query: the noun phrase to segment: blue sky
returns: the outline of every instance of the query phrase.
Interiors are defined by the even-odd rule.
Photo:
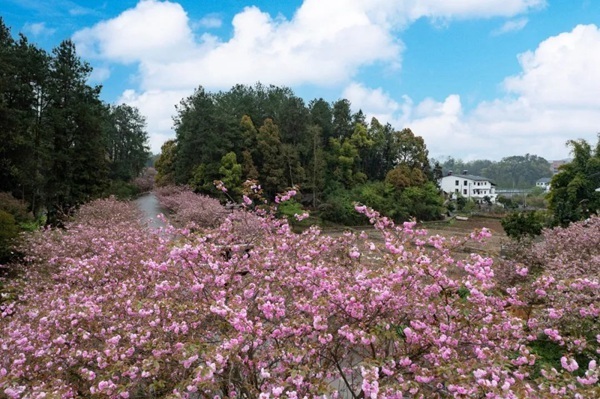
[[[432,156],[471,159],[499,159],[508,155],[536,154],[552,160],[569,156],[566,140],[583,138],[595,144],[600,120],[600,1],[588,0],[297,0],[291,1],[207,0],[163,1],[1,0],[0,14],[15,35],[21,31],[32,41],[49,50],[68,37],[75,41],[79,54],[95,68],[90,83],[103,85],[103,100],[113,103],[124,102],[138,107],[147,119],[153,152],[158,152],[163,141],[175,135],[171,129],[174,105],[200,85],[210,90],[226,90],[236,83],[252,84],[256,82],[289,86],[307,101],[320,96],[331,102],[346,97],[354,107],[399,129],[407,127],[423,137]]]

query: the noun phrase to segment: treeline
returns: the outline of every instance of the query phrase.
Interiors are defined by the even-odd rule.
[[[209,92],[201,87],[178,105],[175,120],[176,139],[166,142],[156,163],[158,184],[187,184],[201,194],[220,195],[213,182],[221,180],[228,189],[228,194],[239,199],[242,183],[247,180],[257,180],[261,185],[267,198],[273,199],[275,194],[293,186],[299,186],[304,196],[299,201],[315,210],[325,219],[350,224],[359,222],[359,216],[353,209],[353,201],[359,201],[371,206],[398,220],[405,220],[414,217],[423,220],[438,218],[442,212],[442,199],[435,183],[436,177],[428,159],[428,152],[423,139],[408,129],[397,131],[373,118],[369,123],[362,112],[352,113],[348,99],[341,99],[331,104],[322,99],[314,99],[307,104],[289,88],[257,84],[253,86],[237,85],[227,92]],[[442,172],[437,167],[437,176]]]
[[[498,188],[519,188],[524,189],[534,187],[537,180],[544,177],[552,177],[551,164],[543,157],[527,154],[523,156],[514,156],[506,157],[497,162],[489,160],[476,160],[465,162],[461,160],[449,157],[444,160],[439,160],[445,176],[450,171],[457,173],[461,173],[466,169],[469,174],[482,176],[490,179],[494,181]]]
[[[92,68],[77,56],[74,44],[69,40],[64,41],[49,53],[30,43],[24,35],[14,38],[0,17],[0,192],[8,192],[28,205],[30,210],[36,215],[47,212],[49,222],[53,222],[62,213],[68,213],[73,207],[107,193],[116,185],[136,177],[145,165],[149,155],[144,119],[135,108],[126,105],[112,106],[100,100],[101,87],[87,84]]]

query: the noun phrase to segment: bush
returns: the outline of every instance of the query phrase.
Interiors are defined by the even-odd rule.
[[[12,215],[15,220],[16,224],[25,223],[31,223],[34,219],[32,213],[28,211],[27,204],[22,201],[15,198],[9,193],[4,192],[0,192],[0,210],[8,213]]]
[[[544,217],[542,213],[533,211],[527,212],[514,212],[500,220],[504,230],[509,237],[513,239],[521,239],[526,236],[532,237],[540,235],[544,226]]]
[[[0,209],[0,263],[3,263],[9,260],[12,256],[15,243],[19,233],[19,228],[12,214]]]
[[[114,196],[120,200],[124,200],[131,199],[138,195],[140,192],[134,184],[125,182],[120,180],[112,180],[109,186],[104,193],[104,197]]]
[[[364,225],[369,221],[363,216],[356,213],[354,209],[354,204],[358,200],[357,196],[353,195],[351,191],[341,188],[328,193],[323,203],[318,207],[319,216],[323,219],[332,222],[342,224],[347,226]]]

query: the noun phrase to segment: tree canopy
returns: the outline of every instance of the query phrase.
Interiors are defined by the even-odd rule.
[[[31,44],[22,33],[16,41],[0,17],[0,192],[9,192],[27,203],[36,215],[45,209],[52,223],[60,213],[67,213],[73,207],[102,195],[114,180],[128,181],[138,176],[149,157],[144,119],[135,108],[125,105],[111,106],[100,100],[101,87],[87,84],[93,68],[78,56],[73,41],[65,40],[49,53]]]
[[[554,224],[565,226],[572,222],[584,219],[597,212],[600,208],[600,192],[596,191],[600,186],[600,133],[595,148],[585,140],[571,140],[566,144],[572,149],[573,161],[561,166],[558,173],[552,178],[549,202],[554,218]]]
[[[210,92],[201,87],[178,105],[175,120],[176,139],[163,149],[163,154],[156,164],[160,181],[192,186],[198,193],[218,195],[213,181],[225,181],[238,187],[227,187],[233,192],[240,192],[241,181],[258,180],[269,199],[288,187],[299,186],[306,197],[305,203],[330,215],[329,209],[337,209],[341,197],[360,199],[353,193],[360,192],[369,184],[368,192],[377,187],[377,195],[392,204],[389,214],[401,219],[415,216],[414,211],[404,209],[398,199],[409,186],[415,195],[431,198],[432,193],[426,183],[433,181],[425,141],[408,129],[398,131],[373,119],[368,123],[361,110],[353,114],[349,100],[341,99],[330,104],[322,99],[315,99],[306,104],[288,88],[258,84],[254,86],[237,85],[227,92]],[[436,205],[418,213],[424,219],[435,219],[442,213],[441,205]],[[352,200],[344,204],[346,211],[352,210]],[[237,171],[237,163],[241,166],[241,177]],[[431,204],[441,204],[437,199]],[[233,167],[236,178],[232,179]]]

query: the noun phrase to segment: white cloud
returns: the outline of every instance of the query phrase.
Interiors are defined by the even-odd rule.
[[[23,31],[28,34],[34,37],[46,36],[50,36],[54,34],[56,30],[52,28],[48,28],[44,22],[39,23],[26,23],[23,27]]]
[[[541,43],[535,51],[529,51],[518,56],[522,69],[522,74],[505,79],[504,85],[507,90],[529,100],[537,106],[554,107],[573,107],[590,106],[597,107],[599,103],[600,81],[600,31],[596,25],[579,25],[570,32],[566,32],[548,39]]]
[[[237,83],[251,84],[261,81],[277,84],[296,85],[307,83],[322,85],[339,84],[355,74],[360,66],[378,61],[398,61],[402,47],[390,32],[370,20],[360,4],[338,8],[337,13],[329,14],[331,5],[315,7],[316,0],[307,0],[291,20],[275,19],[255,7],[247,7],[233,18],[233,37],[224,43],[210,34],[203,34],[199,41],[195,43],[185,11],[176,4],[147,1],[113,19],[77,33],[74,38],[84,53],[94,49],[99,57],[122,62],[139,61],[142,87],[149,90],[196,87],[200,83],[209,88],[227,88]],[[161,36],[161,43],[152,35]]]
[[[410,3],[410,14],[411,19],[415,19],[423,17],[450,19],[459,19],[479,17],[493,17],[497,16],[510,17],[535,9],[546,7],[546,0],[456,0],[452,1],[444,0],[413,0],[407,3]]]
[[[139,88],[123,94],[123,99],[139,105],[156,135],[173,135],[168,128],[174,104],[182,98],[173,98],[173,93],[190,93],[198,84],[210,89],[227,89],[236,83],[253,84],[258,81],[287,86],[311,85],[333,88],[346,86],[358,73],[361,67],[377,64],[394,67],[401,65],[403,45],[396,33],[420,17],[443,20],[499,16],[512,17],[545,5],[545,0],[408,0],[404,1],[390,0],[305,0],[290,20],[280,16],[275,18],[255,7],[247,7],[232,19],[233,30],[231,38],[225,41],[207,32],[196,38],[193,29],[195,25],[180,4],[167,1],[142,0],[134,7],[113,18],[76,32],[73,38],[81,55],[91,59],[137,65]],[[366,96],[362,101],[375,105],[379,102],[381,116],[386,107],[395,107],[394,102],[386,102],[383,92],[366,93],[363,86],[348,87],[352,96]],[[202,21],[206,27],[216,26],[221,21],[208,14]],[[402,112],[409,112],[412,106],[409,98],[397,105]],[[457,105],[453,96],[446,106]]]
[[[184,90],[147,91],[140,93],[133,90],[126,90],[117,101],[117,103],[124,103],[138,108],[141,114],[145,116],[147,125],[147,130],[150,137],[150,146],[153,153],[158,153],[163,143],[167,140],[173,138],[173,133],[171,129],[173,122],[172,118],[175,113],[175,105],[179,104],[182,99],[192,94],[192,91]]]
[[[111,71],[109,67],[105,66],[94,66],[92,72],[88,78],[88,82],[91,84],[96,84],[101,83],[108,79],[110,77]]]
[[[214,14],[210,14],[205,16],[201,19],[195,24],[194,23],[194,27],[201,28],[209,29],[220,28],[222,25],[222,20],[218,15]]]
[[[465,112],[458,95],[451,95],[441,102],[429,98],[414,106],[409,98],[399,104],[380,89],[371,89],[355,84],[350,85],[346,92],[355,109],[362,108],[367,115],[376,115],[383,122],[389,121],[397,128],[409,127],[417,134],[423,136],[432,156],[453,155],[467,159],[480,158],[498,159],[510,155],[530,153],[553,159],[563,159],[569,154],[564,142],[574,138],[583,138],[595,144],[600,122],[600,70],[596,66],[600,64],[600,29],[594,25],[578,26],[571,31],[546,39],[535,50],[519,55],[522,71],[519,75],[509,77],[503,82],[508,97],[480,103],[473,111]]]
[[[86,57],[100,58],[112,61],[127,63],[158,60],[162,61],[186,58],[194,48],[193,35],[188,23],[187,15],[181,6],[176,3],[146,0],[138,3],[136,7],[125,11],[117,17],[97,24],[90,28],[86,28],[75,33],[73,37],[79,52]]]
[[[528,18],[519,18],[517,19],[509,20],[505,22],[502,26],[492,32],[492,36],[497,36],[505,34],[510,32],[514,32],[522,30],[526,26],[528,22]]]

